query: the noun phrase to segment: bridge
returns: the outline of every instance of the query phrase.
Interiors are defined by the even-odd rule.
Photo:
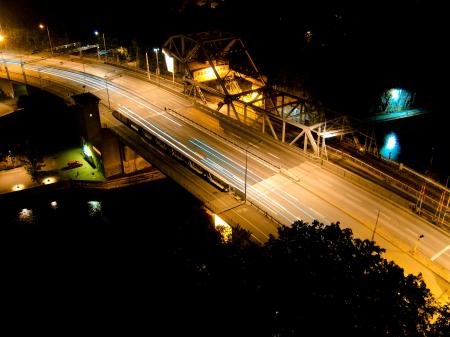
[[[422,272],[429,286],[445,290],[450,278],[450,241],[446,232],[432,225],[409,208],[410,204],[397,190],[390,190],[332,163],[326,156],[347,156],[326,145],[327,131],[342,135],[351,133],[349,128],[327,127],[334,124],[323,119],[307,100],[268,88],[262,75],[255,84],[236,69],[230,79],[216,72],[215,84],[198,81],[208,73],[194,73],[218,65],[212,58],[208,68],[192,68],[190,61],[196,59],[194,51],[205,50],[212,39],[208,35],[202,41],[178,36],[167,41],[164,47],[166,53],[174,57],[178,75],[184,73],[183,84],[149,74],[75,55],[63,55],[52,57],[15,51],[3,51],[1,77],[32,85],[54,93],[71,101],[73,95],[88,91],[100,98],[101,124],[115,133],[167,175],[175,180],[204,202],[207,207],[233,225],[238,224],[250,230],[256,240],[263,241],[281,224],[287,225],[299,219],[310,222],[316,219],[325,223],[340,221],[343,226],[351,228],[358,238],[372,238],[387,250],[386,257],[394,260],[410,272]],[[244,47],[236,38],[228,36],[223,39],[222,50],[230,50],[232,46]],[[361,164],[366,175],[381,175],[374,166]],[[251,82],[253,87],[238,93],[236,84]],[[444,199],[437,202],[441,206],[444,222],[448,221]],[[417,252],[411,253],[420,235],[424,235]],[[301,138],[303,142],[301,147],[295,145]],[[417,269],[417,260],[425,266]],[[394,185],[402,183],[391,177]],[[403,188],[404,193],[414,193]],[[185,48],[189,42],[193,48]]]

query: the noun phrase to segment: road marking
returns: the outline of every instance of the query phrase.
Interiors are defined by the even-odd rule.
[[[433,261],[438,258],[438,257],[444,253],[448,250],[450,249],[450,245],[447,245],[447,246],[433,256],[432,256],[430,260]]]
[[[404,227],[403,230],[408,232],[412,233],[414,237],[420,236],[419,235],[419,233],[418,235],[417,230],[413,230],[407,227]]]
[[[275,155],[271,153],[267,152],[268,154],[278,159],[281,159]]]
[[[259,149],[259,145],[258,147],[257,145],[250,142],[249,143],[251,146],[256,148]]]
[[[323,183],[331,187],[334,186],[332,184],[328,182],[321,178],[318,179],[318,180]]]
[[[311,211],[324,218],[325,218],[325,216],[319,212],[314,209],[310,207],[308,207]]]
[[[188,106],[184,103],[186,102],[182,102],[178,100],[171,98],[167,98],[167,100],[172,102],[173,103],[183,106]]]
[[[242,138],[234,133],[231,134],[233,135],[239,139],[243,139]]]
[[[296,197],[285,191],[284,193],[291,197],[292,198],[298,201],[298,199]]]
[[[344,197],[348,199],[350,199],[359,203],[362,203],[362,200],[359,198],[350,194],[343,194],[343,198]]]

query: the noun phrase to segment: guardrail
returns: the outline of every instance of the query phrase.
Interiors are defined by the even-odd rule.
[[[418,214],[434,224],[443,226],[446,230],[450,229],[450,222],[447,214],[442,215],[445,210],[438,212],[438,208],[440,205],[440,200],[437,200],[431,196],[421,193],[421,191],[414,187],[398,180],[390,175],[358,159],[343,151],[327,146],[328,154],[337,158],[341,158],[351,162],[379,180],[397,190],[401,191],[410,197],[415,202],[410,202],[406,203],[398,198],[395,199],[403,205],[412,209]],[[343,171],[337,170],[333,170],[343,177],[349,179],[353,176],[347,170]],[[423,206],[418,209],[415,207],[417,200],[422,200],[423,205],[427,205],[428,207]],[[445,193],[449,190],[442,185],[441,193]],[[408,169],[410,173],[415,171]],[[389,195],[389,199],[393,199],[393,197]],[[447,193],[447,199],[449,197]]]

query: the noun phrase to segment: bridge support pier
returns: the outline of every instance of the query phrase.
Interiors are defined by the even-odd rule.
[[[1,80],[0,78],[0,90],[4,95],[8,97],[13,98],[15,97],[13,85],[11,81],[7,80],[2,78]]]

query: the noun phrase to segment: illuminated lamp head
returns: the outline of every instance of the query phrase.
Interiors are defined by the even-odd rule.
[[[395,135],[390,135],[387,140],[387,142],[386,146],[388,150],[390,150],[394,149],[397,142]]]
[[[88,157],[92,157],[92,152],[88,145],[86,144],[84,145],[83,146],[83,153]]]
[[[381,156],[390,160],[396,160],[400,152],[400,148],[396,134],[392,132],[388,134],[385,138],[384,146],[381,148],[380,152]]]
[[[400,89],[391,89],[390,91],[390,95],[392,100],[397,101],[399,99],[401,91]]]

